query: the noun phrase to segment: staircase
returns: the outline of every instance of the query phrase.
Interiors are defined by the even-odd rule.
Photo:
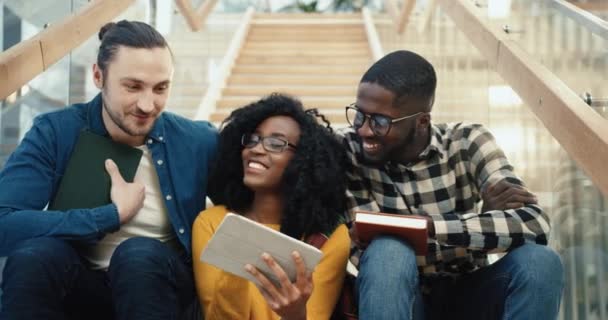
[[[172,31],[167,40],[174,56],[175,66],[171,92],[167,105],[167,110],[191,119],[195,116],[204,95],[209,85],[209,69],[219,65],[234,33],[240,22],[241,15],[235,14],[223,14],[217,13],[208,19],[204,29],[197,32],[192,32],[182,16],[178,15],[174,16]]]
[[[306,108],[317,108],[330,119],[333,124],[339,127],[345,125],[344,107],[355,101],[358,82],[363,73],[373,61],[371,56],[362,16],[358,14],[268,14],[260,13],[255,15],[245,42],[221,96],[216,105],[216,110],[210,115],[210,121],[220,123],[236,108],[243,106],[273,92],[279,92],[293,95],[301,99]]]

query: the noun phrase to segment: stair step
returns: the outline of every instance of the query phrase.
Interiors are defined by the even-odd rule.
[[[264,19],[273,20],[288,19],[292,21],[297,20],[304,20],[325,19],[329,20],[350,19],[357,18],[362,19],[362,15],[357,13],[279,13],[281,12],[265,13],[260,12],[254,14],[254,20]]]
[[[355,87],[358,83],[358,79],[351,76],[329,75],[321,77],[313,75],[277,75],[269,74],[259,75],[241,74],[231,75],[228,81],[228,85],[249,85],[253,84],[258,85],[262,84],[275,85],[295,84],[296,85],[342,85]]]
[[[210,116],[210,122],[220,123],[236,108],[242,107],[274,92],[290,94],[300,99],[307,108],[317,108],[340,126],[346,126],[344,107],[356,100],[356,89],[361,76],[368,66],[373,62],[361,14],[326,14],[256,13],[244,44],[216,106],[216,110]]]
[[[292,73],[299,74],[316,74],[324,76],[328,74],[337,75],[352,75],[357,77],[361,76],[368,66],[366,65],[355,64],[325,65],[304,65],[282,64],[237,64],[233,69],[232,74],[249,74],[253,73],[274,74],[288,74]]]
[[[306,42],[306,46],[303,48],[311,48],[332,50],[337,49],[368,49],[370,48],[368,43],[364,41],[352,42],[337,42],[313,41],[309,41],[311,42]],[[244,50],[252,49],[273,50],[281,50],[287,48],[298,48],[303,47],[301,42],[292,40],[290,41],[283,41],[279,42],[275,41],[249,41],[244,45]]]
[[[367,41],[366,35],[362,32],[356,32],[341,34],[333,34],[322,31],[317,32],[301,33],[286,31],[282,32],[268,33],[251,32],[247,37],[247,41],[292,41],[296,40],[299,42],[336,42],[341,43]]]
[[[290,48],[286,47],[282,49],[275,50],[253,49],[246,49],[241,52],[241,57],[252,56],[323,56],[327,57],[338,56],[366,57],[370,55],[370,48],[354,49],[336,49],[314,48],[307,46],[300,48]]]
[[[364,23],[363,19],[357,18],[353,18],[351,19],[307,19],[303,20],[285,19],[256,19],[252,21],[252,26],[257,27],[264,27],[268,28],[277,26],[283,28],[299,28],[301,29],[308,26],[318,27],[325,26],[335,26],[339,28],[348,28],[356,26],[362,26]]]
[[[319,112],[324,115],[327,120],[331,123],[332,128],[336,129],[341,128],[347,127],[348,125],[345,117],[345,113],[344,109],[320,109]],[[219,109],[215,112],[210,115],[209,121],[216,123],[220,123],[227,118],[230,113],[235,109],[233,108],[226,108],[224,109]]]
[[[337,28],[341,28],[348,29],[363,25],[363,18],[352,18],[350,19],[305,19],[301,20],[291,19],[254,19],[251,23],[252,27],[257,28],[263,28],[268,29],[274,27],[279,27],[282,29],[304,29],[309,26],[319,28],[323,27],[334,26]]]
[[[325,27],[321,28],[313,26],[308,26],[305,28],[291,28],[287,26],[278,26],[276,27],[264,29],[260,28],[252,28],[248,34],[249,37],[266,36],[273,36],[280,37],[289,36],[293,37],[295,36],[302,37],[307,36],[311,37],[315,36],[325,38],[334,38],[339,39],[343,37],[366,37],[365,29],[361,26],[357,26],[349,28],[341,28],[338,26],[332,26],[331,28]],[[291,38],[292,42],[295,38]]]
[[[251,30],[269,31],[300,30],[304,31],[309,30],[313,31],[316,30],[326,30],[330,32],[346,32],[357,29],[362,30],[364,25],[364,20],[361,18],[350,18],[348,19],[304,19],[300,20],[296,19],[253,19],[252,21]]]
[[[370,56],[362,57],[338,56],[330,56],[313,57],[307,56],[303,57],[275,56],[277,57],[259,56],[242,56],[237,59],[237,64],[270,64],[274,65],[279,64],[309,65],[353,65],[368,66],[373,62]]]
[[[339,35],[365,34],[365,30],[363,22],[361,21],[355,24],[317,24],[295,25],[289,23],[278,25],[252,25],[249,31],[249,34],[271,35],[276,34],[310,34]]]
[[[355,97],[329,97],[309,96],[299,97],[306,108],[332,109],[343,110],[345,106],[350,105],[353,101]],[[218,102],[216,106],[217,107],[216,112],[226,112],[231,109],[241,107],[258,100],[266,95],[260,95],[258,96],[223,96]]]
[[[311,86],[283,85],[275,86],[253,85],[235,85],[224,88],[223,96],[263,96],[275,92],[286,93],[297,97],[304,96],[316,96],[339,97],[352,97],[353,100],[356,95],[356,87],[350,86]]]

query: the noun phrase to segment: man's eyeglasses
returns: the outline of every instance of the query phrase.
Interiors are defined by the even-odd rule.
[[[352,104],[346,107],[346,117],[349,124],[356,130],[360,129],[364,125],[365,121],[369,119],[369,123],[368,124],[375,136],[386,136],[394,123],[410,118],[411,118],[423,113],[422,111],[411,115],[394,119],[384,115],[372,113],[372,114],[365,113],[355,106],[355,104]]]
[[[241,141],[241,145],[246,148],[253,148],[261,142],[264,149],[269,152],[276,153],[281,153],[289,147],[293,148],[294,150],[298,147],[281,138],[272,136],[263,137],[257,134],[253,133],[254,134],[243,134]]]

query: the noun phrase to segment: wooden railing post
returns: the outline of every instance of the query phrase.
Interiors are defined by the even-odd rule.
[[[215,6],[218,0],[206,0],[196,8],[193,8],[192,5],[191,0],[174,0],[181,14],[183,15],[192,31],[197,31],[201,30],[205,23],[208,16]]]

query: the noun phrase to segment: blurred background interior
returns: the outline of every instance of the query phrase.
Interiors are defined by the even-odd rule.
[[[300,97],[308,108],[318,108],[330,118],[335,127],[345,126],[344,107],[355,100],[356,87],[363,72],[381,55],[400,49],[415,51],[431,61],[438,74],[437,97],[433,113],[434,122],[477,122],[488,126],[515,167],[516,172],[539,197],[539,201],[551,217],[553,226],[551,244],[561,255],[566,267],[567,286],[562,303],[560,319],[608,319],[608,171],[604,166],[608,158],[608,0],[296,0],[48,0],[0,0],[0,169],[28,129],[36,115],[90,99],[98,92],[92,81],[92,67],[98,48],[97,31],[107,21],[125,19],[146,21],[166,35],[175,56],[176,69],[168,110],[193,119],[206,119],[218,124],[234,109],[271,92],[286,92]]]

